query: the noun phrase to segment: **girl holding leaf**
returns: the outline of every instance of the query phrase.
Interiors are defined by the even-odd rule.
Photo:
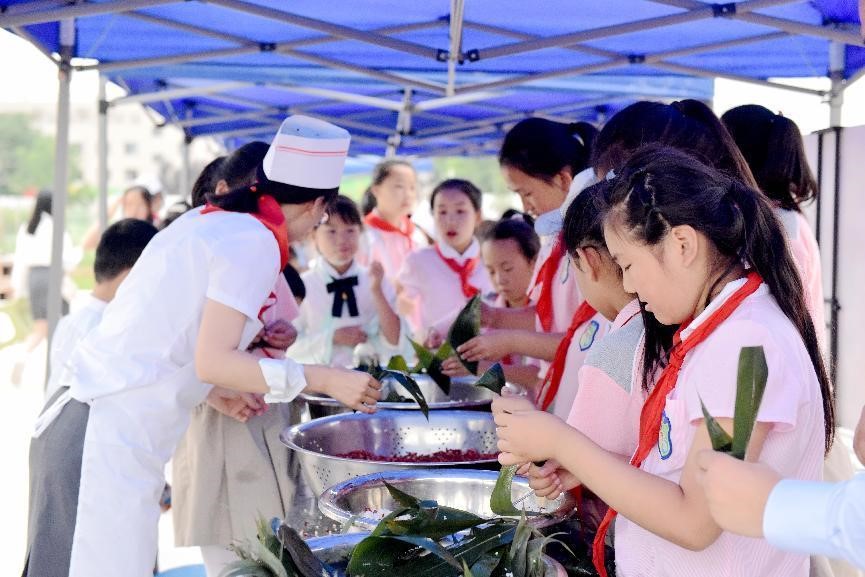
[[[697,454],[711,446],[700,401],[724,429],[731,431],[737,379],[737,361],[741,348],[757,346],[764,348],[769,378],[745,459],[767,463],[788,478],[819,480],[824,453],[831,445],[834,422],[832,395],[799,277],[771,204],[759,192],[681,152],[650,145],[631,157],[614,179],[603,233],[611,255],[622,269],[624,290],[636,293],[661,324],[679,327],[670,343],[657,349],[646,346],[644,354],[645,380],[651,387],[640,417],[639,445],[629,464],[549,414],[538,411],[523,399],[502,396],[493,403],[503,465],[553,459],[539,470],[532,466],[532,485],[539,494],[551,495],[582,483],[611,507],[595,538],[594,562],[602,576],[606,528],[616,519],[616,553],[617,575],[672,576],[715,575],[807,576],[809,572],[809,557],[777,551],[763,539],[749,539],[726,533],[714,522],[698,479]]]
[[[492,292],[492,285],[486,270],[480,261],[480,245],[474,234],[481,221],[482,192],[469,181],[451,178],[439,184],[431,194],[431,206],[439,241],[434,245],[412,253],[405,260],[398,277],[399,311],[408,318],[415,341],[422,342],[428,347],[437,348],[443,341],[449,327],[465,304],[476,294],[485,295]]]
[[[499,156],[501,171],[508,188],[519,195],[525,211],[535,219],[535,229],[542,241],[529,291],[530,305],[521,309],[483,306],[482,324],[492,330],[471,340],[460,347],[458,352],[465,360],[496,362],[511,354],[519,354],[539,359],[541,367],[539,377],[543,379],[559,345],[584,300],[577,286],[561,236],[562,211],[571,190],[577,192],[595,177],[588,163],[597,129],[586,123],[565,124],[540,118],[529,118],[518,123],[506,134]]]

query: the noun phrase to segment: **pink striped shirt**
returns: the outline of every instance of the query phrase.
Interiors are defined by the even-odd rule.
[[[778,215],[785,229],[790,250],[799,271],[805,293],[807,307],[813,321],[821,347],[825,345],[826,324],[821,262],[819,250],[815,236],[809,223],[800,212],[783,209],[778,209]]]
[[[739,349],[745,346],[763,346],[768,367],[768,380],[757,421],[774,425],[765,440],[759,460],[775,469],[785,478],[816,480],[822,479],[824,444],[824,423],[820,387],[810,359],[798,332],[781,310],[766,286],[762,286],[735,310],[732,315],[686,357],[676,388],[668,395],[658,446],[644,461],[642,470],[678,483],[691,445],[699,429],[704,427],[700,399],[704,402],[710,414],[718,418],[732,418],[735,403]],[[779,551],[763,539],[754,539],[723,532],[717,540],[703,551],[690,551],[669,542],[619,515],[615,526],[617,575],[624,577],[688,577],[710,575],[714,577],[808,577],[809,561],[807,556]],[[730,283],[710,305],[681,335],[685,338],[744,283],[744,278]]]
[[[576,281],[576,276],[573,272],[570,257],[566,254],[561,260],[555,277],[555,281],[552,287],[552,298],[553,320],[551,332],[556,333],[565,333],[569,327],[574,314],[584,300],[583,296]],[[556,237],[555,235],[541,236],[541,247],[535,263],[535,268],[532,280],[529,286],[533,287],[529,295],[531,303],[536,304],[540,295],[541,286],[538,280],[538,275],[544,263],[551,254]],[[542,380],[548,371],[550,363],[539,359],[539,376]],[[535,326],[537,332],[543,332],[539,319],[536,315]]]
[[[642,351],[644,344],[644,328],[640,311],[639,302],[635,299],[620,311],[613,323],[608,334],[588,352],[578,374],[579,386],[567,422],[604,449],[625,457],[630,457],[637,448],[640,414],[646,395],[642,387],[641,370]]]

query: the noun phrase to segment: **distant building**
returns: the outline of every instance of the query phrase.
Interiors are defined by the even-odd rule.
[[[181,185],[183,133],[179,128],[172,126],[158,127],[159,117],[137,103],[110,108],[108,115],[108,194],[116,194],[134,184],[142,184],[150,188],[157,188],[159,183],[165,193],[172,195],[188,193],[180,190]],[[70,147],[79,151],[80,168],[83,184],[98,187],[98,117],[97,102],[90,104],[72,102],[70,112]],[[56,129],[56,104],[42,102],[0,103],[0,114],[22,113],[31,116],[35,129],[53,137]],[[200,169],[216,156],[224,153],[222,146],[212,139],[195,139],[190,148],[191,181],[195,179]]]

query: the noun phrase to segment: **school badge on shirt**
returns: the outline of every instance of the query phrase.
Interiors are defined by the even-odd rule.
[[[662,414],[662,421],[659,433],[658,448],[661,459],[664,460],[668,459],[672,455],[673,447],[671,437],[671,422],[664,411]]]
[[[592,319],[582,334],[579,341],[580,350],[584,352],[592,346],[599,329],[599,323]]]

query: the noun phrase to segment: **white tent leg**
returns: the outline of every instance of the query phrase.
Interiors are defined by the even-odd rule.
[[[828,103],[830,108],[830,127],[841,127],[841,114],[843,102],[844,80],[844,72],[846,65],[846,45],[838,42],[832,42],[830,45],[829,64],[831,84]]]
[[[180,185],[180,194],[185,197],[191,193],[192,180],[190,154],[190,147],[192,140],[192,136],[184,135],[182,147],[182,161]]]
[[[53,236],[47,309],[48,321],[48,348],[49,352],[53,333],[62,312],[62,297],[61,288],[64,274],[63,261],[63,241],[65,230],[66,199],[68,192],[68,143],[69,137],[71,61],[75,37],[75,21],[70,19],[61,21],[60,26],[61,47],[60,51],[59,80],[55,153],[54,184],[52,203]]]
[[[99,227],[100,231],[104,231],[107,226],[108,213],[108,178],[107,157],[108,153],[107,138],[108,128],[107,115],[109,107],[106,98],[106,90],[107,80],[104,76],[100,75],[99,84],[99,100],[98,104],[99,108],[98,121],[98,157]]]

